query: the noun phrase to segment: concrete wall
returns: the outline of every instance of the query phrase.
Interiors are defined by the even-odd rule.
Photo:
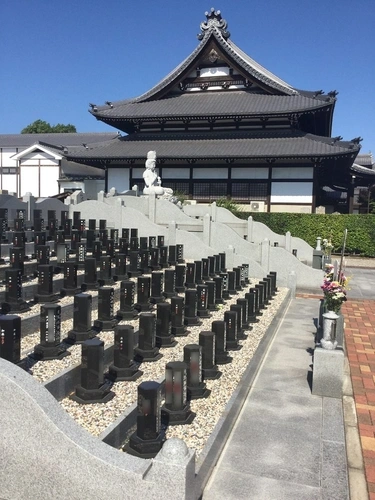
[[[161,451],[154,460],[146,460],[134,457],[110,447],[88,433],[73,420],[46,389],[22,369],[0,358],[0,422],[1,461],[0,476],[0,492],[1,498],[12,500],[44,500],[48,499],[59,500],[73,499],[86,500],[123,500],[127,498],[145,498],[167,500],[192,499],[192,491],[194,486],[195,460],[194,452],[188,450],[186,456],[177,463]]]

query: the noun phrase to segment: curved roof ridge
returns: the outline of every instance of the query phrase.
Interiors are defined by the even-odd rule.
[[[206,44],[209,37],[204,37],[203,39],[189,56],[184,60],[169,73],[153,87],[149,90],[137,97],[133,99],[133,102],[140,102],[150,97],[163,88],[182,72],[192,62],[195,57],[203,48]]]
[[[298,95],[299,93],[296,89],[264,67],[252,58],[241,49],[232,41],[223,39],[223,43],[228,45],[242,58],[244,62],[256,71],[256,73],[263,75],[267,79],[272,81],[277,84],[277,88],[280,89],[289,94]]]

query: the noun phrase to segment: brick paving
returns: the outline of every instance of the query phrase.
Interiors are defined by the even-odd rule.
[[[345,319],[345,331],[346,351],[349,362],[360,436],[366,476],[370,500],[375,500],[375,300],[360,300],[350,299],[342,305],[342,309]]]

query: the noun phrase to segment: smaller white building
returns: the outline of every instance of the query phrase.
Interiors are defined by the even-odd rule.
[[[28,192],[37,197],[47,197],[56,195],[66,191],[81,190],[90,198],[96,198],[97,192],[104,189],[104,171],[99,168],[67,161],[64,156],[64,152],[68,146],[70,149],[86,147],[112,139],[117,135],[112,133],[51,133],[47,134],[0,134],[0,189],[13,193],[20,198]]]

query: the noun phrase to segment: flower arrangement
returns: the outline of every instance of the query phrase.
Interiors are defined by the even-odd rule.
[[[327,310],[337,313],[340,311],[342,303],[347,300],[346,292],[346,288],[349,280],[341,271],[338,281],[334,281],[334,266],[327,263],[322,288],[324,295],[324,302]]]

